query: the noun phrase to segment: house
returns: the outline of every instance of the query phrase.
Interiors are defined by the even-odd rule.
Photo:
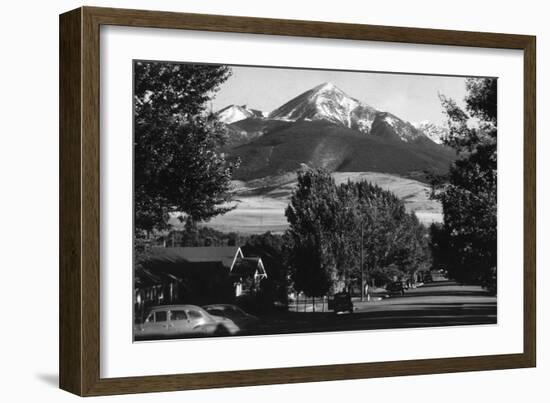
[[[260,257],[245,257],[240,247],[236,246],[225,246],[223,247],[155,247],[150,250],[147,257],[135,271],[134,285],[138,310],[142,310],[143,306],[177,302],[184,303],[202,304],[218,302],[230,302],[236,297],[257,291],[262,280],[268,277],[262,261]]]

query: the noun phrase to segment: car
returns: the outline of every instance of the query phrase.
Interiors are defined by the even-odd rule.
[[[386,290],[391,294],[389,295],[395,294],[399,294],[404,295],[405,293],[405,289],[402,281],[396,281],[392,282],[386,286]]]
[[[260,321],[257,317],[246,312],[236,305],[228,304],[212,304],[204,306],[203,309],[211,315],[218,318],[225,318],[234,323],[235,327],[228,331],[232,334],[237,334],[249,332],[255,329]]]
[[[431,283],[433,282],[433,278],[431,273],[428,273],[424,275],[423,280],[424,283]]]
[[[143,322],[134,326],[134,335],[136,338],[159,337],[199,337],[232,334],[236,332],[237,327],[231,320],[221,317],[215,317],[199,306],[191,305],[165,305],[163,306],[156,306],[150,309]]]
[[[331,297],[329,297],[328,304],[328,308],[333,310],[336,313],[346,312],[353,313],[354,309],[353,303],[351,299],[351,295],[347,292],[343,291],[343,292],[336,293]]]

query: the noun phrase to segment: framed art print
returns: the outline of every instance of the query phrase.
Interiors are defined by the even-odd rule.
[[[530,367],[535,365],[535,40],[532,36],[83,7],[60,16],[60,386],[82,396]]]

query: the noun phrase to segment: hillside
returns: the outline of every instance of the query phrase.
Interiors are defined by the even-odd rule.
[[[249,181],[234,181],[234,198],[237,208],[221,216],[216,217],[204,225],[206,225],[221,231],[234,231],[244,233],[283,232],[288,226],[284,212],[290,199],[291,194],[297,183],[296,174],[287,174],[283,175],[256,179]],[[429,186],[419,181],[392,175],[373,172],[336,172],[332,174],[337,184],[348,181],[355,181],[366,180],[394,193],[404,202],[407,211],[415,213],[421,222],[427,225],[433,222],[439,222],[443,219],[440,203],[429,199]],[[176,227],[182,225],[174,218],[173,223]]]
[[[323,120],[288,122],[252,118],[239,122],[240,127],[249,129],[253,128],[259,134],[250,141],[226,150],[231,159],[241,159],[241,165],[235,174],[235,179],[245,180],[278,175],[288,172],[294,172],[303,164],[313,167],[321,167],[330,171],[371,172],[379,172],[411,177],[423,178],[425,171],[439,173],[445,172],[455,157],[454,151],[436,144],[427,139],[420,139],[410,142],[401,141],[392,136],[365,135],[354,130]]]
[[[331,172],[336,182],[367,180],[395,193],[404,203],[407,210],[415,213],[422,223],[441,222],[442,216],[440,203],[429,198],[428,174],[445,174],[456,157],[455,151],[441,144],[439,128],[425,121],[416,126],[389,112],[376,110],[367,104],[349,96],[332,84],[324,83],[300,94],[267,114],[242,106],[231,105],[217,113],[219,119],[225,122],[228,132],[228,141],[221,150],[229,160],[240,161],[240,165],[233,175],[233,192],[235,209],[210,221],[207,225],[222,231],[234,231],[246,233],[283,232],[288,226],[284,212],[297,182],[297,170],[304,166],[323,168]]]

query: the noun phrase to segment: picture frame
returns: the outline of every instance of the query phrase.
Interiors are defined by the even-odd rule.
[[[59,354],[60,388],[81,396],[89,396],[306,382],[412,375],[534,367],[536,363],[536,203],[536,40],[534,36],[506,34],[288,20],[88,7],[82,7],[60,15],[60,239],[59,308],[60,330]],[[146,376],[102,378],[100,374],[101,325],[100,314],[100,157],[100,30],[101,26],[117,26],[282,36],[414,44],[521,50],[523,54],[523,185],[523,331],[523,352],[483,356],[469,356],[376,362],[270,368]]]

